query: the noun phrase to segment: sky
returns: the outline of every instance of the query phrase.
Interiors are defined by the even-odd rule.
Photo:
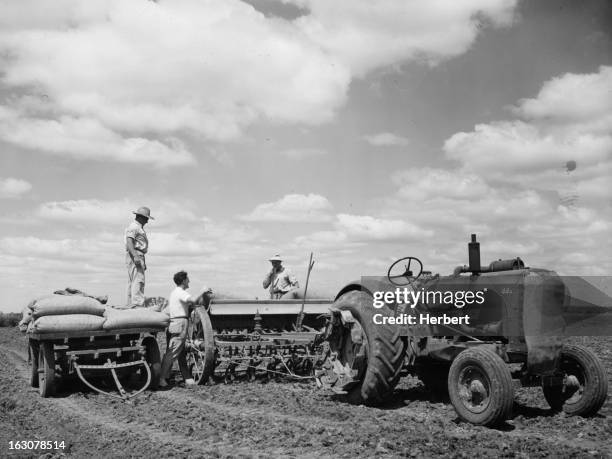
[[[145,227],[150,239],[145,295],[166,297],[173,288],[172,274],[187,269],[195,292],[205,285],[217,292],[243,298],[267,297],[260,284],[271,266],[266,259],[279,253],[304,285],[310,251],[315,259],[308,290],[331,297],[345,284],[363,275],[383,275],[396,258],[416,255],[430,271],[448,274],[467,261],[467,243],[474,232],[481,243],[483,265],[499,258],[521,257],[528,266],[554,270],[563,275],[610,275],[612,271],[612,4],[605,0],[429,0],[200,0],[146,1],[94,0],[20,1],[0,0],[0,312],[20,311],[31,298],[70,286],[97,295],[108,294],[112,304],[125,304],[127,279],[123,234],[137,207],[148,206],[155,218]]]

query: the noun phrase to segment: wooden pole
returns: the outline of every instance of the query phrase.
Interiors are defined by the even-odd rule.
[[[308,287],[310,274],[314,264],[313,258],[313,254],[311,251],[308,267],[303,299],[299,315],[298,316],[296,324],[296,331],[302,331],[302,324],[304,316],[305,301],[306,301]]]

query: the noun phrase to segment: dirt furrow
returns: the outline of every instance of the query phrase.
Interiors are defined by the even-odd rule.
[[[4,455],[9,440],[26,439],[65,440],[67,447],[62,453],[67,457],[230,457],[355,457],[359,456],[408,457],[612,457],[612,424],[609,401],[599,416],[585,419],[552,413],[543,399],[540,388],[519,389],[513,419],[499,429],[484,428],[460,422],[449,402],[435,401],[415,378],[403,378],[395,393],[393,401],[381,408],[369,408],[347,404],[309,384],[289,382],[243,382],[186,388],[179,386],[165,392],[146,392],[127,403],[84,390],[82,386],[68,387],[53,398],[43,399],[29,385],[29,370],[24,338],[15,332],[0,330],[0,457]],[[611,339],[591,339],[590,344],[609,370],[612,366]]]
[[[240,455],[250,456],[254,453],[248,447],[238,447],[227,441],[212,441],[198,437],[193,428],[185,428],[185,434],[180,434],[155,423],[138,422],[134,416],[117,415],[116,411],[97,400],[97,396],[89,398],[70,395],[65,398],[40,399],[35,391],[27,386],[29,371],[27,364],[27,356],[11,349],[2,354],[0,363],[4,369],[10,369],[15,378],[10,386],[11,391],[3,390],[3,394],[9,392],[13,395],[7,399],[0,398],[4,407],[9,407],[9,411],[14,411],[20,408],[21,403],[15,400],[32,399],[31,408],[27,422],[33,429],[24,424],[12,435],[19,433],[20,437],[6,439],[19,440],[50,439],[67,442],[69,453],[75,454],[83,448],[87,450],[105,448],[110,444],[115,445],[109,452],[124,450],[121,454],[115,453],[117,457],[134,454],[138,456],[149,453],[156,454],[164,451],[168,454],[182,454],[195,456],[208,455],[219,457]],[[281,447],[263,448],[259,454],[277,456],[286,453]],[[129,410],[130,404],[117,402]],[[120,447],[121,442],[125,444],[125,448]],[[15,452],[19,455],[28,455]]]

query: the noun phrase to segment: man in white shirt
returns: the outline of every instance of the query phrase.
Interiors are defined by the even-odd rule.
[[[127,305],[133,307],[143,307],[145,300],[144,292],[146,264],[145,261],[145,255],[148,250],[148,239],[144,227],[149,220],[153,218],[148,207],[141,207],[133,212],[136,216],[134,221],[125,229],[126,264],[128,272]]]
[[[268,260],[272,263],[272,269],[266,276],[263,281],[263,289],[269,288],[270,296],[271,299],[278,299],[288,292],[295,289],[299,288],[299,284],[296,277],[286,268],[282,264],[282,258],[278,254]]]
[[[174,361],[178,359],[179,367],[182,375],[185,381],[185,385],[195,385],[195,382],[191,376],[186,362],[185,347],[185,342],[187,338],[189,316],[195,305],[201,303],[203,297],[212,292],[210,289],[203,288],[202,292],[195,300],[187,291],[189,284],[189,279],[188,274],[184,271],[180,271],[175,274],[173,278],[177,287],[171,292],[165,312],[170,315],[170,322],[167,333],[168,341],[167,349],[162,361],[161,372],[160,387],[168,387],[167,378],[169,377]]]

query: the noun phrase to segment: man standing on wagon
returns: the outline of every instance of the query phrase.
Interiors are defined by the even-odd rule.
[[[153,220],[148,207],[141,207],[133,212],[136,216],[134,221],[129,225],[125,231],[126,263],[128,272],[127,305],[133,307],[144,307],[145,299],[144,293],[146,264],[145,259],[145,255],[148,250],[148,239],[143,227],[148,223],[149,219]]]

